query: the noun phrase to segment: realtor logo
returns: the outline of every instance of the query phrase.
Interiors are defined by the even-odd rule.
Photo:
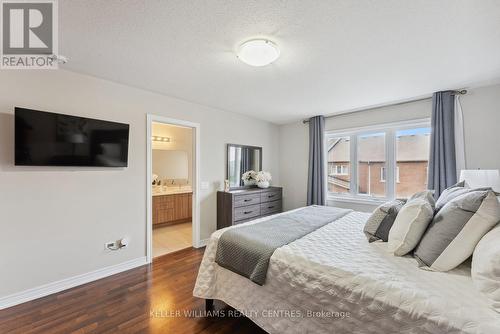
[[[14,0],[1,0],[1,39],[2,53],[1,68],[6,69],[53,69],[58,67],[54,55],[57,55],[57,4],[55,0],[24,1]]]

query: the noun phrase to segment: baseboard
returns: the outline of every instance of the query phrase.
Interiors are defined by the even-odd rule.
[[[87,283],[103,278],[125,271],[147,264],[146,257],[143,257],[131,260],[115,265],[100,269],[87,273],[71,277],[61,280],[30,289],[9,295],[4,297],[0,297],[0,310],[26,302],[30,301],[81,285]]]

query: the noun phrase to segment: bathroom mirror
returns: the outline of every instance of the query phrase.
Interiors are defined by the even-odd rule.
[[[153,174],[157,175],[161,179],[189,179],[189,171],[188,154],[186,151],[178,150],[167,150],[153,149],[152,162]]]
[[[246,171],[253,170],[257,172],[262,170],[262,147],[248,146],[244,145],[228,144],[227,147],[227,173],[226,175],[231,188],[235,188],[244,187],[244,184],[241,178]]]

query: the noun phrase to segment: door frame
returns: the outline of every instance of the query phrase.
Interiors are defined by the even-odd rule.
[[[153,237],[152,210],[152,142],[152,122],[170,125],[188,127],[193,130],[193,154],[192,173],[193,177],[192,184],[193,192],[192,201],[192,241],[193,247],[198,248],[202,247],[200,235],[200,146],[200,124],[183,120],[165,117],[151,114],[147,114],[147,127],[146,136],[147,158],[146,168],[147,172],[146,183],[147,193],[147,218],[146,249],[147,263],[153,262]]]

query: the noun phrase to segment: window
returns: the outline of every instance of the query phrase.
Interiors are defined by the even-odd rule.
[[[394,198],[404,198],[410,196],[414,193],[426,189],[430,138],[431,129],[429,119],[409,122],[394,123],[376,127],[370,127],[333,133],[326,133],[327,142],[328,184],[327,188],[330,196],[372,201],[378,199],[379,201]]]
[[[380,175],[381,175],[380,181],[382,182],[386,182],[386,167],[381,167]],[[399,175],[399,171],[400,173],[399,167],[396,167],[396,183],[398,183],[400,182]]]
[[[331,164],[329,174],[332,175],[348,175],[348,166],[344,165],[335,165]]]
[[[357,136],[357,162],[358,184],[358,194],[376,197],[386,197],[386,189],[385,182],[380,182],[383,176],[379,175],[386,164],[386,150],[385,133],[379,132],[380,133],[375,133],[360,135]]]
[[[397,177],[396,192],[396,197],[401,198],[409,197],[416,192],[425,190],[427,185],[427,178],[428,162],[430,151],[430,139],[431,129],[427,127],[421,128],[414,128],[402,130],[396,132],[396,158],[398,169],[401,175]]]
[[[350,158],[350,137],[332,137],[327,140],[328,150],[327,158],[328,166],[328,191],[332,193],[350,193],[350,178],[349,174]]]

